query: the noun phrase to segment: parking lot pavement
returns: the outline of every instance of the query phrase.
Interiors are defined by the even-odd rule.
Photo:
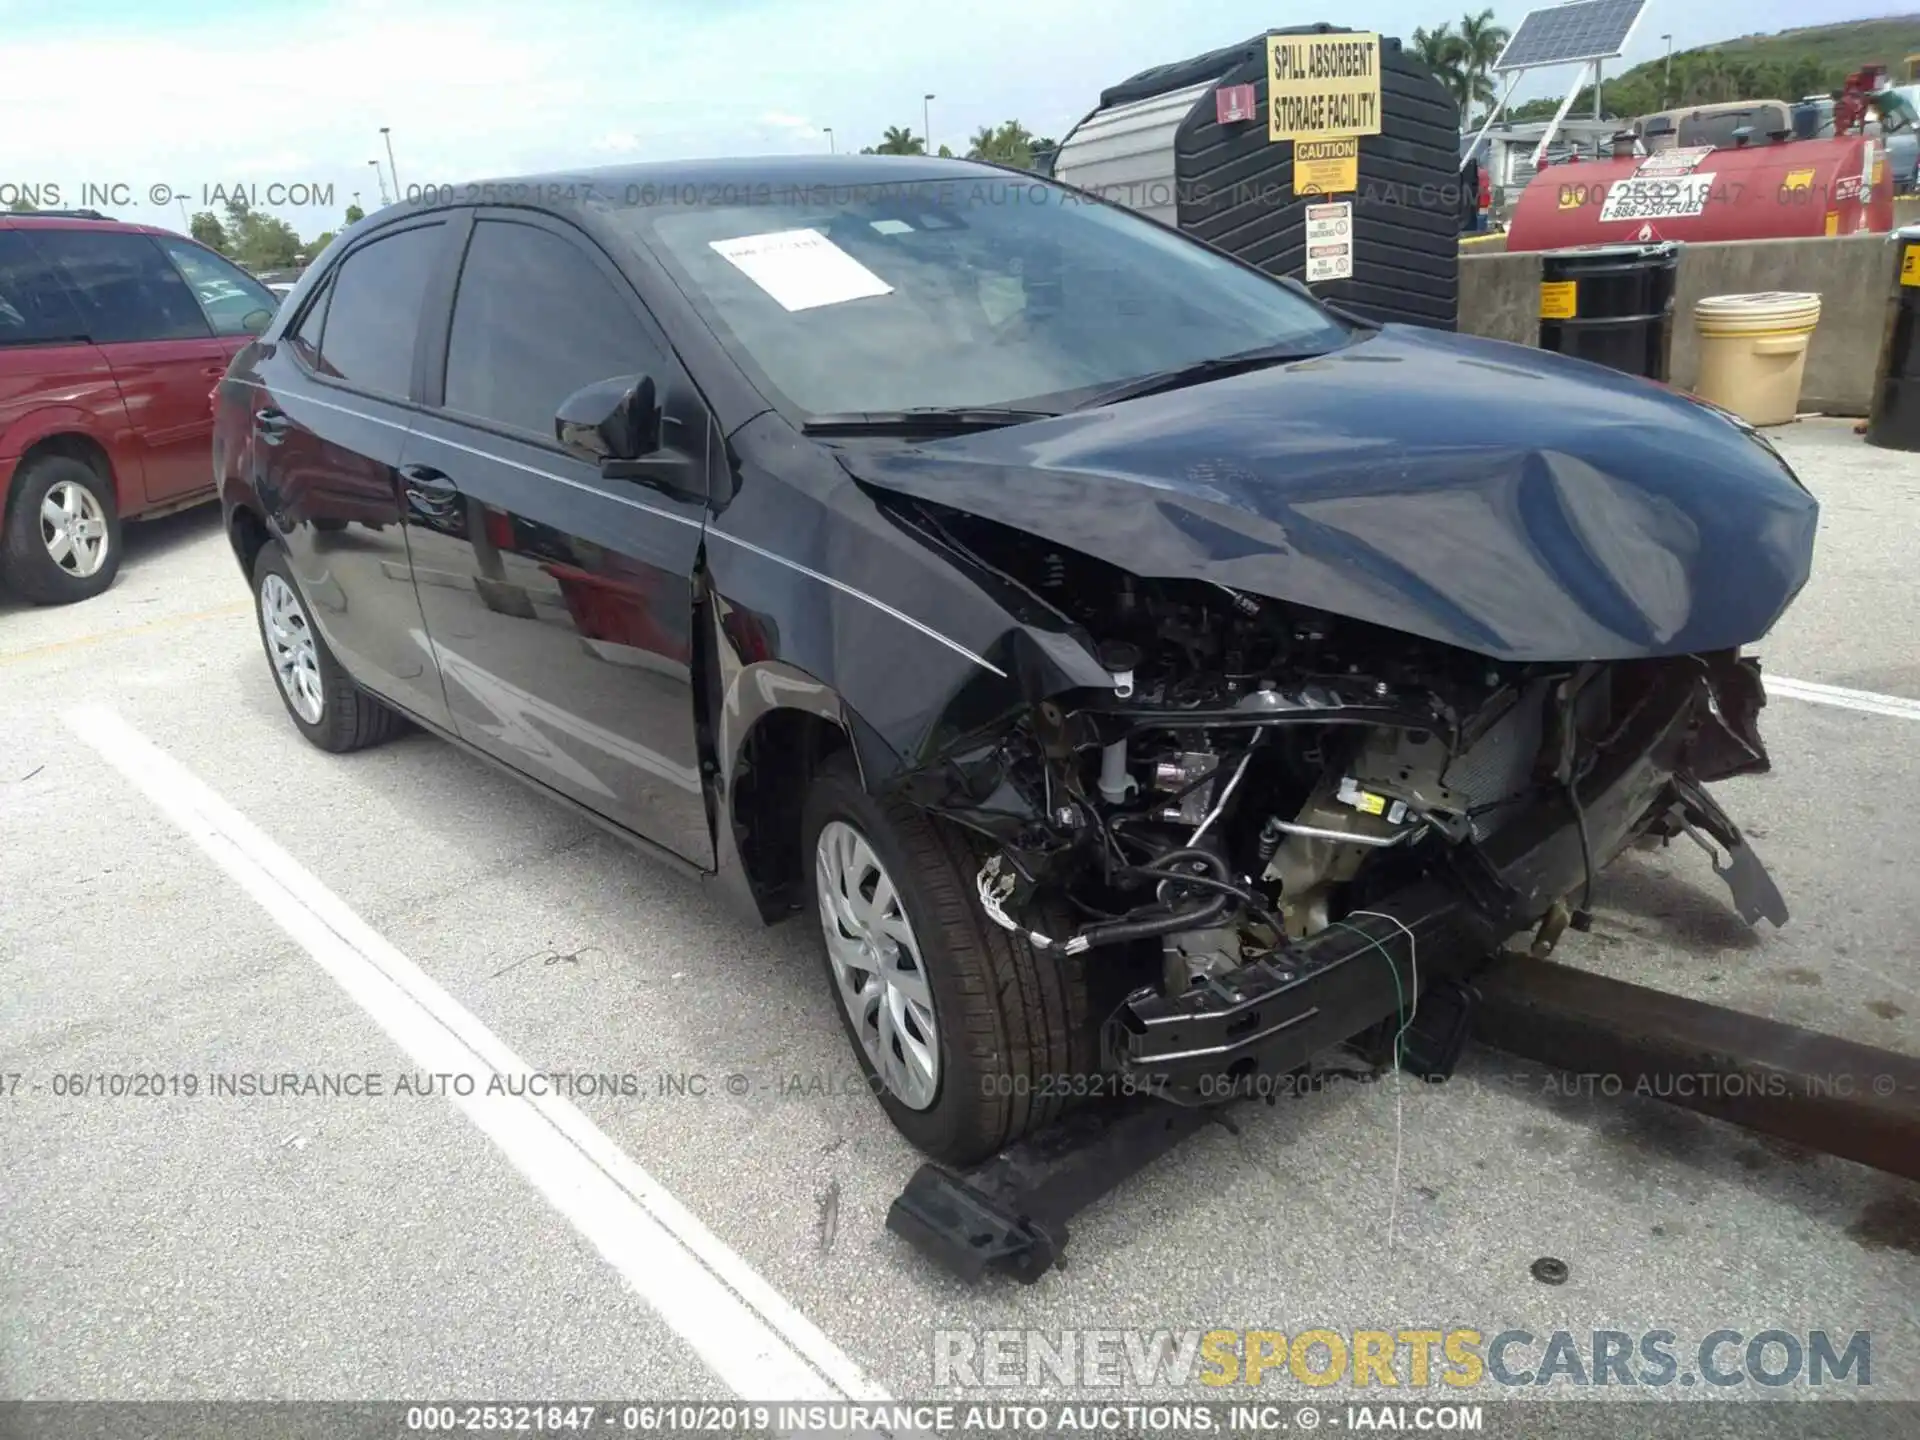
[[[39,1396],[718,1395],[731,1388],[689,1335],[713,1319],[596,1248],[595,1228],[654,1183],[703,1228],[702,1264],[746,1267],[800,1319],[769,1321],[788,1346],[823,1346],[893,1396],[932,1394],[935,1333],[952,1329],[1525,1328],[1873,1332],[1875,1394],[1920,1399],[1920,1189],[1638,1098],[1580,1092],[1535,1066],[1476,1051],[1444,1088],[1384,1080],[1240,1111],[1238,1133],[1212,1128],[1081,1218],[1061,1270],[1037,1285],[964,1288],[932,1271],[882,1228],[887,1206],[917,1162],[862,1092],[804,927],[754,928],[705,893],[447,746],[419,735],[344,759],[309,749],[283,716],[215,516],[201,511],[153,527],[108,595],[61,612],[0,605],[0,1067],[24,1078],[8,1105],[0,1254],[0,1393]],[[1920,1053],[1920,908],[1905,844],[1920,797],[1915,720],[1778,697],[1762,717],[1777,773],[1721,787],[1795,908],[1788,929],[1749,934],[1729,912],[1705,857],[1690,847],[1625,859],[1598,887],[1596,928],[1561,949],[1572,962],[1911,1053]],[[1825,505],[1815,582],[1762,654],[1769,674],[1920,699],[1920,596],[1896,559],[1920,499],[1920,462],[1869,450],[1838,425],[1802,424],[1778,439]],[[435,1023],[477,1027],[533,1069],[635,1078],[638,1095],[579,1095],[572,1104],[643,1175],[596,1210],[526,1165],[526,1137],[487,1128],[448,1098],[390,1093],[427,1040],[363,986],[356,958],[416,968],[447,997]],[[56,1075],[379,1074],[380,1097],[57,1096]],[[274,846],[368,938],[340,958],[292,900],[272,911],[240,882]],[[239,848],[157,803],[173,766],[273,843]],[[68,717],[100,706],[165,757],[146,768]],[[1568,1263],[1565,1285],[1539,1285],[1528,1269],[1542,1255]],[[660,1199],[631,1225],[679,1224]]]

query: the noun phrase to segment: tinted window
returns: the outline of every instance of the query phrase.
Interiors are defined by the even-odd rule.
[[[15,231],[0,231],[0,346],[81,338],[86,330],[54,272],[22,233]]]
[[[438,255],[444,227],[437,224],[410,229],[376,240],[349,255],[334,276],[322,340],[320,368],[360,387],[398,397],[408,396],[425,285]]]
[[[613,217],[656,248],[725,344],[770,393],[804,412],[889,410],[929,406],[1052,403],[1117,381],[1265,346],[1318,354],[1347,343],[1349,329],[1300,293],[1116,206],[1091,202],[1037,179],[967,184],[912,179],[871,185],[772,188],[768,204],[631,207]]]
[[[35,236],[42,251],[55,260],[73,294],[88,334],[97,345],[121,342],[205,338],[212,333],[191,292],[152,238],[143,234],[97,230],[61,230]]]
[[[552,232],[522,224],[482,221],[474,229],[453,313],[446,377],[446,407],[553,439],[555,411],[571,393],[593,382],[620,376],[649,373],[662,382],[660,353],[634,316],[628,301],[579,246]]]
[[[302,361],[313,368],[322,368],[320,353],[326,311],[332,292],[332,282],[328,281],[323,283],[289,340]]]
[[[227,337],[250,333],[243,322],[247,316],[264,310],[270,317],[278,307],[278,299],[263,285],[224,258],[197,244],[173,238],[162,238],[159,243],[193,291],[214,332]]]

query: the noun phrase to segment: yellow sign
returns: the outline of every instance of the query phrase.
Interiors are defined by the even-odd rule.
[[[1899,278],[1901,286],[1920,286],[1920,245],[1907,245],[1903,249]]]
[[[1838,235],[1839,212],[1830,210],[1825,214],[1824,234],[1829,237]]]
[[[1539,318],[1561,320],[1576,318],[1577,281],[1562,281],[1545,281],[1540,284]]]
[[[1881,182],[1884,153],[1880,145],[1874,144],[1872,148],[1868,184],[1876,187]]]
[[[1381,93],[1380,44],[1377,32],[1315,35],[1275,35],[1268,39],[1269,140],[1317,138],[1381,133]]]
[[[1787,172],[1781,188],[1788,191],[1811,188],[1816,171],[1810,167]]]
[[[1331,195],[1356,191],[1358,187],[1358,136],[1348,136],[1317,140],[1299,140],[1294,143],[1293,162],[1293,189],[1297,195]]]

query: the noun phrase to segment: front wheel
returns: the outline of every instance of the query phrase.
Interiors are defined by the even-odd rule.
[[[399,715],[359,689],[338,662],[311,621],[281,546],[272,540],[262,547],[254,565],[254,592],[261,639],[288,714],[305,737],[319,748],[340,754],[378,744],[399,733],[405,723]]]
[[[971,1164],[1057,1115],[1074,1093],[1085,1093],[1096,1051],[1080,957],[1043,953],[989,921],[979,906],[974,880],[980,862],[963,835],[900,801],[879,801],[865,792],[849,756],[843,753],[823,767],[807,795],[803,851],[813,863],[812,899],[834,1002],[869,1084],[894,1126],[921,1151],[948,1164]]]

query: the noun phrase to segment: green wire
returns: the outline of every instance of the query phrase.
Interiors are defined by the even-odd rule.
[[[1395,961],[1380,939],[1345,921],[1331,922],[1327,928],[1341,928],[1357,935],[1367,942],[1370,948],[1378,950],[1387,964],[1395,986],[1396,996],[1396,1018],[1400,1023],[1393,1040],[1393,1053],[1396,1064],[1401,1061],[1403,1050],[1403,1037],[1407,1024],[1407,1013],[1404,992]]]

